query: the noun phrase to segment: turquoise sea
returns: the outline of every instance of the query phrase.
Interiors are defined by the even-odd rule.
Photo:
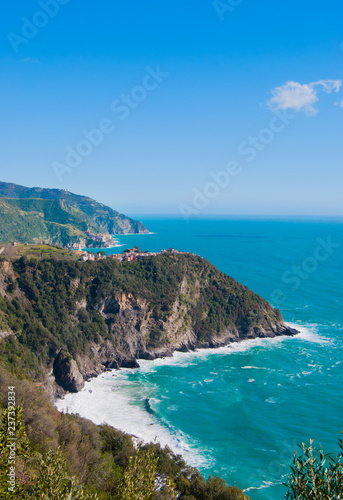
[[[141,219],[153,234],[116,237],[123,246],[105,251],[112,254],[137,244],[142,250],[156,251],[170,247],[193,252],[209,260],[216,266],[270,301],[274,307],[279,307],[285,320],[301,332],[295,338],[248,341],[215,350],[205,350],[194,353],[177,353],[173,358],[142,362],[140,369],[108,372],[87,383],[84,390],[57,402],[59,409],[78,413],[100,423],[105,421],[147,440],[157,439],[185,457],[189,463],[197,466],[204,475],[216,474],[245,490],[252,500],[274,500],[283,498],[286,489],[281,484],[286,479],[296,445],[312,438],[328,452],[338,452],[337,442],[343,429],[343,265],[343,220],[326,218],[286,219],[243,218],[194,220],[189,223],[177,218],[146,218]]]

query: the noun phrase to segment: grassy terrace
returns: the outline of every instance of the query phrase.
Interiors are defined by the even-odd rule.
[[[15,260],[25,255],[28,258],[53,258],[57,260],[72,260],[74,261],[78,259],[78,256],[72,251],[68,249],[63,248],[45,244],[29,245],[19,243],[14,246],[9,243],[0,243],[0,258],[4,257],[9,260]]]

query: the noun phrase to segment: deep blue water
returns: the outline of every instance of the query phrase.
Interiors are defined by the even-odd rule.
[[[188,224],[179,219],[146,219],[142,222],[155,234],[122,236],[117,238],[123,246],[106,252],[113,253],[138,244],[142,250],[156,250],[172,247],[201,255],[222,270],[264,297],[281,310],[285,321],[298,325],[301,334],[293,338],[246,342],[216,351],[204,351],[194,354],[178,354],[175,358],[143,363],[139,370],[123,370],[116,374],[107,374],[92,382],[80,394],[68,396],[59,406],[78,412],[98,422],[106,421],[146,439],[155,437],[163,442],[168,442],[206,475],[216,474],[245,490],[253,500],[282,499],[286,490],[281,484],[286,478],[297,443],[308,442],[311,437],[327,451],[336,452],[338,439],[343,428],[343,402],[342,391],[343,369],[343,279],[343,219],[209,219],[192,221]],[[93,383],[96,393],[89,390]]]

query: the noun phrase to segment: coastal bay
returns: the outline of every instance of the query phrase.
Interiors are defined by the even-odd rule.
[[[286,479],[294,451],[299,443],[313,438],[327,450],[336,451],[341,428],[342,403],[336,396],[343,367],[341,331],[343,320],[338,298],[342,295],[339,265],[341,257],[340,249],[294,291],[281,279],[292,261],[301,264],[317,245],[316,238],[331,235],[334,242],[342,241],[342,223],[338,220],[246,220],[237,218],[228,220],[212,220],[194,221],[190,226],[177,219],[143,219],[156,235],[122,236],[120,251],[135,244],[155,251],[171,246],[198,253],[210,259],[221,269],[231,274],[270,300],[275,289],[281,289],[287,300],[279,306],[288,325],[300,331],[295,337],[248,340],[217,349],[175,354],[172,358],[151,361],[139,360],[140,368],[105,373],[88,383],[81,393],[67,396],[57,404],[65,410],[79,412],[97,421],[108,421],[133,433],[135,420],[140,423],[135,434],[148,440],[156,436],[184,455],[189,463],[196,464],[204,475],[216,473],[243,489],[254,500],[280,499],[286,490],[281,483]],[[331,294],[329,282],[335,278]]]

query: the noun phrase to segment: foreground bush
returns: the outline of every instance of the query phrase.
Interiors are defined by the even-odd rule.
[[[301,449],[303,454],[299,456],[295,452],[290,476],[286,485],[289,489],[285,499],[290,500],[339,500],[343,498],[343,442],[340,438],[338,442],[341,452],[335,457],[330,454],[325,454],[321,448],[317,449],[313,446],[313,440],[310,441],[310,445],[302,444]]]

